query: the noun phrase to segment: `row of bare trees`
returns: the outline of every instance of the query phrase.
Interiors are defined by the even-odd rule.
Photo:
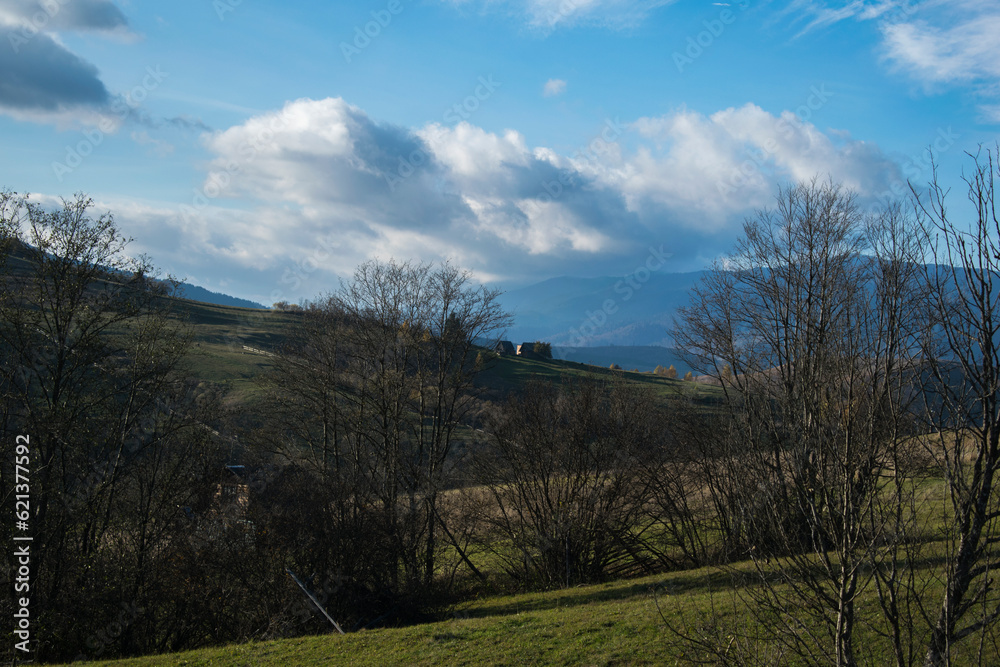
[[[151,621],[159,592],[172,586],[167,561],[178,505],[195,504],[189,478],[202,476],[211,466],[209,433],[197,423],[213,411],[214,400],[205,387],[186,381],[181,369],[188,338],[170,318],[165,294],[169,285],[148,281],[149,262],[130,259],[123,253],[128,241],[120,235],[112,216],[89,217],[90,200],[80,195],[51,212],[11,192],[0,193],[3,276],[0,288],[0,392],[3,434],[0,444],[0,487],[5,517],[14,516],[14,444],[19,434],[28,441],[28,522],[16,535],[30,535],[30,589],[23,589],[38,640],[30,646],[35,659],[102,654],[112,637],[121,651],[151,648],[141,637]],[[10,619],[14,573],[18,570],[13,549],[4,548],[2,609]],[[14,527],[8,519],[0,528],[0,539],[10,546]],[[169,614],[160,614],[158,623],[171,623]]]
[[[472,382],[483,366],[474,341],[496,337],[509,321],[497,302],[497,291],[472,285],[470,275],[456,268],[374,261],[361,265],[339,291],[304,309],[301,327],[276,358],[275,368],[263,381],[265,419],[246,436],[256,451],[271,454],[279,465],[299,468],[314,484],[326,542],[299,555],[297,566],[307,571],[334,571],[351,580],[361,597],[342,596],[340,612],[356,617],[384,607],[432,597],[441,568],[438,560],[449,531],[442,518],[441,498],[447,487],[455,483],[455,468],[461,461],[481,404]]]
[[[776,206],[747,220],[736,249],[696,288],[675,333],[696,369],[719,379],[728,400],[717,436],[702,459],[718,521],[733,559],[751,558],[757,574],[737,592],[773,644],[808,664],[854,665],[877,659],[859,646],[858,638],[886,637],[896,664],[942,665],[997,654],[992,641],[1000,600],[992,582],[999,511],[994,485],[1000,454],[1000,321],[1000,236],[993,189],[998,173],[993,153],[976,156],[967,183],[973,216],[953,219],[935,177],[927,192],[915,191],[911,208],[893,203],[874,213],[863,211],[855,195],[835,184],[815,181],[781,190]],[[686,636],[711,658],[738,663],[731,644]],[[945,499],[944,507],[929,502],[936,488]]]
[[[0,481],[4,508],[15,513],[14,448],[17,434],[30,437],[31,618],[37,633],[30,652],[38,660],[167,650],[316,629],[314,614],[286,574],[286,568],[302,573],[354,627],[431,607],[441,569],[442,535],[448,534],[438,506],[480,405],[471,383],[482,366],[474,343],[500,331],[509,318],[496,303],[497,292],[472,285],[469,274],[452,267],[373,262],[362,265],[341,291],[299,313],[301,322],[262,384],[263,398],[248,412],[226,415],[213,388],[188,379],[198,371],[186,365],[191,336],[170,295],[171,282],[154,280],[148,260],[131,258],[112,215],[90,216],[90,200],[81,195],[52,211],[6,191],[0,200],[3,273],[0,294],[0,397],[3,409]],[[11,592],[18,564],[12,551],[4,550],[4,589]],[[0,535],[9,544],[13,525],[5,522]],[[12,600],[4,595],[2,607],[13,614]],[[243,457],[249,465],[224,467]]]

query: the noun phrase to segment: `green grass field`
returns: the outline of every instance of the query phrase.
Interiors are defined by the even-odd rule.
[[[669,642],[658,614],[656,598],[665,612],[678,605],[706,607],[710,596],[729,584],[727,580],[708,569],[547,592],[485,599],[456,608],[448,620],[400,628],[365,630],[345,635],[333,634],[222,647],[176,654],[110,661],[99,664],[139,666],[166,665],[262,666],[334,664],[341,665],[518,665],[534,664],[641,665],[683,664],[681,652]]]
[[[253,379],[272,367],[270,356],[246,349],[270,352],[279,348],[298,318],[296,314],[286,312],[221,306],[178,299],[174,303],[174,316],[181,325],[189,329],[192,336],[192,346],[185,362],[185,371],[199,380],[215,384],[223,389],[230,401],[246,402],[258,391]]]
[[[674,398],[680,395],[688,396],[700,401],[713,402],[721,398],[721,389],[710,385],[667,378],[646,372],[622,371],[613,371],[607,368],[571,361],[554,359],[536,360],[513,356],[498,357],[487,369],[481,382],[488,387],[504,390],[516,389],[529,380],[536,379],[560,382],[586,379],[597,380],[606,380],[616,377],[647,387],[664,398]]]
[[[230,667],[275,667],[290,665],[687,665],[708,657],[680,641],[667,627],[664,616],[673,627],[710,641],[755,664],[796,665],[805,663],[769,635],[770,629],[748,609],[748,588],[760,581],[753,563],[749,561],[722,567],[709,567],[543,592],[484,597],[443,610],[439,621],[401,627],[364,630],[341,635],[332,630],[327,634],[223,646],[180,653],[88,663],[111,666],[136,667],[171,665]],[[948,522],[944,483],[939,479],[923,479],[917,503],[928,516],[923,557],[919,561],[917,578],[926,583],[925,598],[935,604],[943,586],[938,574],[944,547],[938,538]],[[860,625],[856,633],[856,648],[861,664],[878,665],[891,663],[890,646],[883,635],[873,586],[867,586],[858,599]],[[971,664],[978,644],[971,641],[956,650],[954,664]],[[995,646],[986,646],[986,664],[996,664],[1000,655]],[[914,640],[918,651],[926,639],[918,634]],[[787,618],[796,618],[796,608],[788,607]],[[775,576],[772,564],[767,576]]]
[[[757,664],[795,665],[803,664],[789,649],[767,637],[769,630],[747,610],[746,586],[754,585],[754,566],[749,561],[724,568],[710,567],[546,592],[488,597],[460,605],[441,613],[444,620],[402,627],[366,630],[340,635],[331,630],[329,634],[224,646],[174,654],[88,663],[129,667],[172,665],[230,667],[273,667],[297,665],[688,665],[706,657],[684,644],[666,627],[661,611],[673,626],[700,638],[707,638]],[[874,591],[870,586],[857,600],[863,623],[856,632],[856,648],[861,664],[879,665],[891,663],[889,644],[877,633],[880,628]],[[927,597],[935,601],[942,584],[932,576],[941,554],[942,544],[930,542],[918,576],[928,581]],[[955,664],[969,664],[978,645],[972,641],[955,652]],[[997,664],[997,648],[986,646],[986,664]],[[927,487],[929,497],[939,496],[944,488],[938,480]],[[794,618],[797,610],[788,608],[788,616]]]

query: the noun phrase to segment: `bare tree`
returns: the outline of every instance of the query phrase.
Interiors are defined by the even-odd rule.
[[[333,569],[374,594],[380,590],[397,601],[427,599],[439,573],[438,557],[443,548],[440,536],[452,536],[439,505],[442,492],[457,481],[453,475],[479,404],[474,380],[482,369],[479,345],[489,346],[510,320],[497,303],[498,291],[473,284],[470,273],[449,266],[373,261],[362,264],[338,292],[306,307],[302,314],[301,325],[275,359],[275,368],[265,381],[270,426],[254,439],[314,479],[318,488],[310,493],[323,499],[309,522],[323,525],[299,528],[313,534],[324,549],[303,551],[295,558],[309,560],[308,569]],[[315,554],[324,554],[325,562],[315,561]]]
[[[655,417],[663,422],[657,445],[646,449],[639,461],[638,471],[647,495],[644,504],[649,525],[658,529],[644,531],[650,535],[643,539],[643,547],[667,568],[700,567],[719,554],[719,546],[713,537],[717,523],[712,507],[710,491],[712,443],[719,433],[714,427],[714,418],[694,404],[689,398],[679,392]]]
[[[244,437],[256,450],[276,457],[277,464],[286,469],[283,483],[271,487],[264,504],[269,508],[260,520],[286,539],[284,549],[295,572],[335,572],[355,584],[350,595],[342,595],[332,602],[339,619],[358,618],[363,613],[377,611],[367,595],[390,585],[396,564],[379,516],[373,510],[378,497],[368,472],[376,465],[364,439],[358,432],[362,409],[353,384],[349,353],[350,323],[333,300],[329,299],[305,307],[286,341],[273,358],[274,368],[259,380],[265,394],[259,407],[264,417],[251,420]],[[285,498],[295,492],[309,501],[293,503]]]
[[[981,662],[983,638],[1000,616],[1000,600],[993,582],[1000,510],[995,484],[1000,460],[1000,248],[1000,230],[995,193],[999,149],[973,155],[972,172],[964,177],[972,213],[969,222],[956,220],[946,206],[946,191],[939,183],[936,171],[927,191],[913,193],[926,232],[933,263],[927,267],[934,328],[924,348],[928,374],[924,388],[926,414],[933,436],[930,452],[943,474],[953,518],[946,531],[947,569],[943,576],[944,589],[937,612],[927,612],[932,631],[923,662],[930,667],[948,664],[959,642],[978,635]]]
[[[50,628],[49,641],[36,657],[68,655],[122,602],[135,602],[149,590],[155,558],[169,539],[162,530],[184,500],[191,461],[185,461],[184,450],[201,442],[204,428],[185,416],[194,397],[177,381],[189,338],[170,316],[166,298],[171,284],[151,279],[152,268],[146,260],[129,258],[125,251],[130,240],[122,236],[111,214],[90,217],[91,200],[80,194],[52,212],[8,193],[0,199],[9,254],[0,297],[0,383],[7,433],[29,433],[32,445],[31,512],[34,616]],[[0,482],[5,490],[13,487],[5,476]]]
[[[640,558],[637,534],[646,494],[639,472],[639,458],[659,444],[653,397],[618,382],[606,387],[591,383],[564,388],[532,383],[522,395],[493,410],[487,422],[488,446],[477,458],[478,476],[493,502],[485,511],[484,522],[491,527],[489,548],[502,560],[509,575],[548,586],[600,580],[616,567],[634,567]]]
[[[884,472],[892,466],[892,435],[884,426],[901,416],[904,378],[912,356],[912,291],[915,275],[898,273],[913,258],[905,247],[873,241],[891,233],[897,239],[907,224],[898,207],[874,219],[865,219],[854,195],[834,184],[814,182],[781,189],[775,210],[766,210],[747,220],[735,251],[716,267],[694,291],[691,306],[683,310],[676,337],[696,369],[717,378],[725,392],[729,427],[720,431],[711,486],[733,556],[751,556],[758,569],[760,586],[744,588],[752,609],[773,632],[773,639],[809,662],[856,665],[854,638],[857,596],[871,580],[866,568],[884,533],[884,519],[874,506],[886,487]]]
[[[371,261],[360,265],[334,298],[337,307],[348,319],[349,367],[358,404],[359,425],[358,436],[366,440],[377,466],[370,470],[396,545],[396,552],[410,585],[430,586],[434,576],[440,519],[437,504],[455,458],[460,429],[477,405],[474,380],[483,367],[477,364],[476,345],[492,346],[511,320],[498,303],[498,290],[473,285],[471,274],[446,264],[436,268],[421,264]]]

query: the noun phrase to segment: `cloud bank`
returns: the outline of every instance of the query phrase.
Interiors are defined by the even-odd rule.
[[[752,104],[708,114],[687,110],[629,121],[608,118],[578,150],[565,156],[543,146],[529,146],[522,134],[512,129],[495,133],[466,122],[407,128],[379,122],[341,98],[300,99],[222,131],[202,135],[212,157],[206,178],[179,214],[157,213],[148,230],[159,236],[170,230],[182,241],[165,242],[157,252],[192,265],[226,267],[230,276],[251,270],[270,272],[282,299],[313,296],[368,257],[451,261],[474,270],[481,279],[514,282],[561,274],[615,274],[628,270],[653,247],[673,254],[671,271],[692,270],[726,250],[744,215],[770,204],[777,182],[828,176],[870,196],[883,191],[899,170],[871,144],[827,135],[790,112],[774,115]],[[243,295],[267,302],[274,294]],[[152,218],[135,211],[136,219]]]

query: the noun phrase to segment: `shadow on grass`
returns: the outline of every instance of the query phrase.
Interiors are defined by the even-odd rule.
[[[681,572],[675,572],[637,580],[624,580],[560,590],[519,596],[508,602],[493,604],[472,604],[460,613],[463,617],[476,618],[517,614],[522,612],[541,611],[559,608],[626,600],[654,595],[676,596],[688,594],[710,594],[733,591],[748,586],[759,585],[761,573],[757,572],[751,562],[742,562],[724,566]],[[931,552],[914,556],[913,565],[916,570],[929,576],[947,566],[947,555]],[[763,575],[769,578],[782,576],[776,562],[764,567]]]
[[[515,614],[528,611],[540,611],[558,608],[627,600],[632,598],[649,596],[654,592],[661,593],[667,591],[672,595],[694,592],[705,593],[732,589],[733,579],[729,572],[719,570],[707,572],[700,570],[689,574],[674,573],[632,582],[624,581],[587,585],[584,590],[573,588],[527,596],[504,603],[470,606],[467,611],[470,618]]]

